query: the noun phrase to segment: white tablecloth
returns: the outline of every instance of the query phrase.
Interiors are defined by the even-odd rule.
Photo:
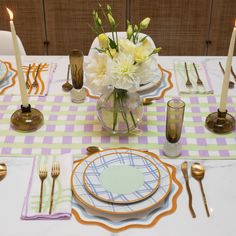
[[[210,160],[201,162],[206,168],[206,174],[203,183],[205,190],[211,215],[211,217],[207,219],[200,191],[199,185],[194,179],[190,178],[190,182],[193,195],[193,204],[197,217],[196,219],[192,219],[188,208],[188,199],[185,186],[181,195],[178,201],[178,207],[175,213],[160,220],[153,228],[147,229],[132,229],[116,234],[120,236],[136,235],[144,235],[148,236],[159,235],[171,236],[176,235],[182,236],[187,235],[197,236],[210,235],[218,236],[222,235],[229,236],[234,236],[236,231],[236,226],[234,221],[234,217],[236,210],[236,206],[235,202],[236,198],[236,180],[235,176],[236,170],[236,161],[219,161]],[[0,182],[0,229],[1,235],[7,236],[22,235],[26,236],[39,235],[75,236],[82,235],[90,236],[99,235],[116,235],[98,226],[91,226],[79,224],[73,217],[68,221],[26,221],[20,220],[20,216],[32,163],[32,159],[28,158],[12,158],[0,157],[0,162],[6,162],[8,167],[8,173],[6,178]],[[175,86],[175,77],[173,70],[173,63],[176,59],[198,61],[205,62],[212,80],[215,94],[220,94],[223,77],[218,67],[219,60],[225,64],[226,57],[159,57],[159,63],[165,68],[173,73],[173,82]],[[49,94],[64,94],[61,89],[61,85],[65,81],[67,71],[68,57],[62,56],[31,56],[22,58],[24,63],[28,64],[32,62],[52,62],[57,63],[57,69],[54,74],[53,81],[50,87]],[[184,185],[184,180],[180,170],[181,158],[176,159],[168,159],[166,161],[178,167],[178,178]],[[177,91],[175,87],[166,93],[170,96],[177,96]],[[14,62],[14,57],[8,56],[1,56],[1,60],[9,60]],[[229,91],[229,95],[235,95],[235,89]],[[189,166],[194,162],[189,159]],[[236,61],[234,57],[234,66],[236,69]]]

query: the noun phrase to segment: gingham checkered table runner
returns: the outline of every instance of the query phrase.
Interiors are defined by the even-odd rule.
[[[165,141],[165,131],[166,103],[170,98],[166,97],[149,106],[145,107],[145,111],[142,124],[139,128],[143,131],[135,134],[124,136],[110,136],[107,132],[103,130],[96,116],[96,101],[90,100],[82,104],[72,104],[69,96],[58,96],[36,97],[30,98],[31,105],[37,108],[43,112],[45,120],[44,126],[38,131],[31,133],[20,133],[11,129],[10,124],[10,118],[12,114],[17,108],[20,102],[20,97],[16,96],[5,95],[0,98],[0,156],[33,156],[37,154],[51,155],[68,153],[70,152],[74,154],[85,153],[86,146],[93,145],[97,145],[105,147],[115,147],[124,146],[136,148],[144,148],[157,153],[162,157],[162,148]],[[181,140],[183,145],[182,158],[221,159],[236,159],[236,131],[226,135],[217,135],[209,132],[204,126],[204,122],[207,115],[211,112],[215,112],[218,106],[219,97],[211,96],[200,96],[196,97],[187,97],[182,99],[186,102],[186,107],[184,125]],[[235,107],[236,101],[236,97],[230,97],[228,100],[229,104],[228,111],[234,116],[236,116],[236,111]]]

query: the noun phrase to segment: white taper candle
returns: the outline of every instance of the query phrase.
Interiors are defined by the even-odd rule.
[[[16,33],[13,21],[13,14],[11,10],[7,8],[8,14],[9,12],[10,20],[10,26],[12,37],[13,44],[14,48],[16,64],[17,65],[18,77],[19,84],[20,88],[20,92],[21,96],[22,104],[24,107],[28,107],[28,100],[27,93],[24,76],[22,68],[21,58],[18,44],[17,39]]]
[[[226,64],[224,78],[221,93],[220,106],[219,108],[220,112],[225,112],[226,110],[227,101],[228,93],[229,81],[232,62],[233,54],[234,54],[234,50],[236,35],[236,20],[235,22],[235,26],[233,30],[230,43],[227,60]]]

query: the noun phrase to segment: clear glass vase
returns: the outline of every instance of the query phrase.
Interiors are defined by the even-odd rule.
[[[106,91],[101,95],[97,102],[97,111],[98,117],[103,127],[108,131],[114,134],[125,134],[136,128],[138,124],[142,120],[143,112],[143,108],[141,100],[139,94],[135,92],[128,92],[127,90],[119,89],[108,87]]]

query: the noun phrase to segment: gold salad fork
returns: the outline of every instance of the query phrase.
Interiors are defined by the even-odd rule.
[[[51,172],[51,176],[53,179],[51,192],[50,201],[50,205],[49,214],[53,213],[52,212],[53,202],[54,193],[55,181],[60,174],[60,166],[59,162],[54,162],[56,163],[53,163]]]
[[[42,206],[43,192],[43,185],[44,181],[47,177],[47,168],[45,167],[41,168],[39,170],[39,177],[41,181],[40,195],[39,210],[39,214],[42,210]]]
[[[192,84],[190,80],[187,66],[187,64],[185,61],[185,69],[187,77],[187,80],[185,85],[187,86],[185,87],[192,88]]]

